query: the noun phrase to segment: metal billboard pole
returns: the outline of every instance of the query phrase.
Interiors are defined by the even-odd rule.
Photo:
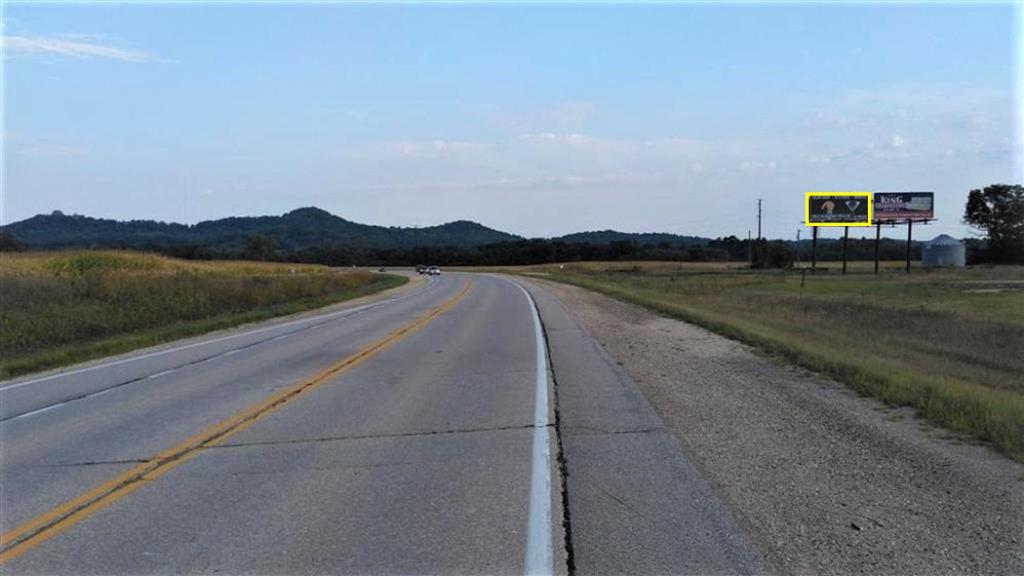
[[[908,228],[907,242],[906,249],[906,272],[909,273],[911,266],[911,250],[912,228],[913,220],[909,218],[907,222]]]
[[[845,275],[847,272],[847,250],[848,240],[849,226],[844,226],[843,251],[843,264],[842,273]]]
[[[814,226],[812,229],[812,246],[811,261],[812,265],[811,267],[812,273],[816,273],[816,245],[818,237],[818,227]]]
[[[880,234],[881,222],[876,220],[876,229],[875,252],[874,273],[877,275],[879,272],[880,248]]]

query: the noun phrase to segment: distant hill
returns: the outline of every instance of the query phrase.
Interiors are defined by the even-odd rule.
[[[297,209],[280,216],[235,217],[206,221],[191,225],[144,220],[120,221],[65,214],[56,211],[48,215],[40,215],[2,227],[2,231],[12,234],[23,246],[36,249],[81,247],[86,248],[164,248],[174,246],[198,245],[217,250],[243,250],[250,236],[259,234],[273,239],[279,249],[292,250],[321,246],[363,246],[377,248],[410,248],[420,246],[440,246],[471,247],[503,241],[521,240],[521,237],[489,228],[477,223],[463,220],[422,228],[382,227],[351,222],[318,208],[310,207]]]
[[[290,252],[313,248],[336,247],[360,247],[374,249],[408,249],[420,247],[443,247],[470,248],[502,242],[523,241],[522,237],[486,227],[476,222],[461,220],[435,226],[415,228],[374,226],[350,221],[315,207],[305,207],[277,216],[234,217],[205,221],[192,225],[149,220],[120,221],[65,214],[59,211],[46,215],[39,215],[1,227],[0,231],[12,235],[20,245],[33,249],[100,248],[163,249],[178,247],[197,246],[220,253],[245,251],[250,237],[260,234],[273,240],[274,248]],[[658,246],[666,243],[674,247],[705,246],[710,239],[664,233],[632,233],[604,230],[576,233],[549,239],[567,243],[588,243],[592,245],[607,245],[613,242],[626,242],[639,246]]]
[[[628,242],[639,245],[655,245],[666,243],[675,246],[694,246],[706,244],[709,239],[700,237],[679,235],[667,233],[629,233],[610,230],[590,231],[570,234],[551,239],[555,241],[570,243],[609,244],[613,242]]]

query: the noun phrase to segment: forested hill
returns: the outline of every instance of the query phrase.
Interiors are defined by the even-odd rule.
[[[130,248],[147,249],[192,245],[220,251],[245,250],[253,236],[268,238],[276,248],[290,251],[323,246],[359,246],[377,248],[399,248],[452,246],[462,248],[522,239],[517,236],[489,228],[474,222],[460,220],[436,226],[417,228],[387,227],[368,225],[349,221],[320,209],[311,207],[298,209],[279,216],[233,217],[187,225],[146,220],[120,221],[65,214],[58,211],[48,215],[40,215],[2,227],[2,231],[12,234],[20,244],[32,249],[81,247],[94,248]]]
[[[638,245],[648,245],[697,246],[706,244],[709,239],[695,236],[686,236],[667,233],[629,233],[612,230],[604,230],[600,231],[591,231],[574,233],[551,239],[555,241],[570,243],[587,243],[597,245],[610,244],[614,242],[627,242]]]
[[[380,227],[352,222],[317,208],[301,208],[279,216],[237,217],[201,222],[194,225],[137,220],[125,222],[58,213],[40,215],[0,228],[0,251],[23,249],[100,248],[126,248],[151,250],[182,258],[241,258],[306,262],[334,265],[407,265],[425,263],[444,265],[501,265],[600,260],[746,261],[755,253],[764,252],[769,243],[762,241],[751,242],[731,236],[712,239],[663,233],[627,233],[611,230],[584,232],[548,239],[526,239],[464,220],[423,228]],[[797,242],[772,240],[770,254],[778,260],[772,266],[784,266],[793,260],[810,259],[810,240]],[[872,260],[875,253],[874,239],[850,239],[847,252],[850,260]],[[882,260],[899,260],[905,257],[906,244],[902,240],[883,238],[879,250]],[[835,239],[819,239],[817,249],[818,261],[841,259],[843,243]],[[921,244],[915,241],[911,248],[913,259],[920,259]],[[968,243],[969,257],[978,251],[977,242]]]

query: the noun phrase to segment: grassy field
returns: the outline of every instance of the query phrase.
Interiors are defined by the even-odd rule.
[[[405,284],[407,278],[353,270],[338,271],[321,266],[237,261],[183,261],[145,253],[110,251],[72,252],[0,253],[0,351],[0,379],[91,359],[217,329],[319,307]]]
[[[870,273],[872,263],[858,263],[850,268],[859,272],[843,276],[833,272],[802,277],[800,272],[751,272],[729,264],[620,263],[584,263],[513,269],[517,272],[570,283],[647,307],[656,312],[695,323],[844,382],[856,390],[895,405],[910,405],[931,422],[983,441],[1016,460],[1024,461],[1024,267],[973,268],[964,270],[918,271],[908,275],[891,269],[877,277]]]

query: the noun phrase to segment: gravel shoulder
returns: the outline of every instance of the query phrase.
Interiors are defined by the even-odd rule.
[[[910,410],[889,408],[820,376],[764,357],[749,347],[690,324],[657,316],[647,311],[573,286],[531,279],[553,293],[632,378],[716,493],[735,513],[741,526],[773,566],[789,574],[1024,574],[1024,466],[923,423]]]

